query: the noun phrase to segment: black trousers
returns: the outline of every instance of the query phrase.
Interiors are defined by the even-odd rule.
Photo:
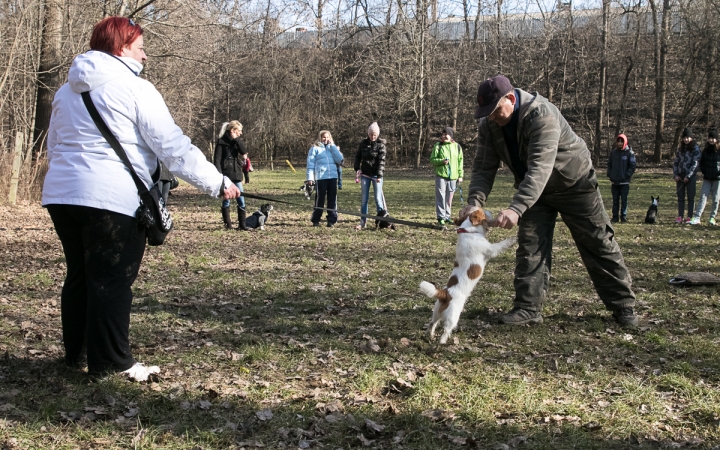
[[[696,186],[697,174],[691,176],[686,184],[681,179],[681,181],[676,182],[676,187],[678,199],[678,216],[683,217],[692,218],[693,214],[694,202],[696,191]],[[687,216],[684,215],[685,209],[685,200],[687,194]]]
[[[118,213],[89,207],[72,205],[48,205],[47,207],[63,247],[67,265],[67,273],[61,296],[61,313],[66,363],[76,365],[82,358],[83,346],[87,348],[88,371],[92,374],[125,371],[136,363],[132,356],[129,343],[129,328],[132,297],[131,287],[137,276],[145,249],[145,229],[140,226],[135,218]]]
[[[631,288],[631,278],[618,245],[614,238],[614,233],[602,201],[595,173],[592,169],[587,176],[582,178],[572,187],[564,191],[555,193],[543,193],[535,204],[524,213],[519,222],[518,243],[514,284],[516,293],[514,306],[533,311],[540,311],[550,285],[553,239],[557,214],[561,216],[571,234],[596,291],[608,310],[635,306],[635,295]]]
[[[316,180],[316,192],[315,207],[324,207],[326,197],[327,199],[327,208],[333,211],[326,211],[327,223],[331,225],[336,223],[338,219],[338,215],[336,211],[337,207],[337,178],[331,179]],[[312,214],[311,219],[312,223],[319,223],[322,216],[323,210],[319,209],[315,209]]]

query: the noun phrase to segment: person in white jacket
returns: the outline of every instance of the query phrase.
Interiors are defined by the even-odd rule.
[[[138,274],[145,247],[145,230],[135,217],[140,201],[137,189],[128,169],[101,134],[83,103],[80,93],[88,91],[101,116],[121,144],[139,177],[150,188],[157,179],[159,159],[177,176],[210,195],[231,199],[241,195],[237,187],[214,167],[174,122],[162,97],[151,83],[139,77],[146,57],[141,27],[128,18],[109,17],[95,25],[90,42],[91,50],[74,58],[67,81],[55,94],[47,142],[49,166],[43,187],[42,200],[52,219],[67,261],[67,273],[61,296],[61,313],[66,364],[79,368],[86,353],[88,370],[93,377],[120,371],[136,381],[146,380],[150,374],[160,372],[157,366],[146,367],[132,357],[129,342],[129,324],[132,295],[131,287]]]

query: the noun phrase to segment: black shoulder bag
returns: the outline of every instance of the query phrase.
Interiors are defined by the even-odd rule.
[[[141,202],[135,216],[146,229],[147,241],[150,246],[162,245],[167,235],[172,229],[173,221],[166,207],[160,190],[157,184],[148,189],[133,168],[122,146],[109,129],[96,108],[88,92],[82,92],[82,99],[93,120],[101,133],[128,169],[137,187]]]

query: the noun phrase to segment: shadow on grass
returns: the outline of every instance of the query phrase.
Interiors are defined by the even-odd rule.
[[[568,416],[548,418],[495,413],[479,417],[457,414],[444,410],[406,408],[398,411],[393,400],[400,396],[412,398],[412,391],[373,400],[371,405],[366,399],[347,396],[340,399],[305,395],[268,402],[258,400],[270,394],[262,391],[225,394],[211,388],[190,390],[180,377],[171,377],[158,383],[144,384],[130,383],[115,375],[99,382],[89,382],[84,375],[67,368],[59,361],[50,359],[23,360],[7,359],[2,380],[4,399],[13,403],[4,409],[3,428],[17,438],[31,437],[33,446],[69,445],[74,442],[109,447],[113,445],[128,446],[187,448],[201,445],[217,448],[245,447],[286,448],[402,448],[415,449],[488,448],[499,444],[532,449],[636,449],[640,440],[648,447],[667,445],[670,441],[648,440],[633,434],[607,436],[600,424],[585,423]],[[66,438],[58,442],[58,431]],[[712,417],[712,411],[704,411],[705,416]]]

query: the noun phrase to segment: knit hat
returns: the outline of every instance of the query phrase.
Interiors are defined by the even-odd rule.
[[[688,137],[693,138],[693,131],[691,127],[687,127],[683,130],[681,138]]]
[[[452,139],[454,138],[454,131],[452,127],[446,127],[443,132],[443,133],[447,135]]]
[[[378,125],[377,122],[373,122],[369,127],[367,133],[368,131],[368,135],[372,134],[376,134],[378,135],[380,134],[380,130]]]
[[[479,85],[477,96],[477,107],[474,116],[476,119],[488,116],[492,113],[501,99],[507,94],[513,90],[513,86],[505,76],[499,75],[487,79]]]
[[[709,129],[708,134],[708,138],[713,138],[717,140],[718,138],[718,130],[714,127],[713,127]]]

